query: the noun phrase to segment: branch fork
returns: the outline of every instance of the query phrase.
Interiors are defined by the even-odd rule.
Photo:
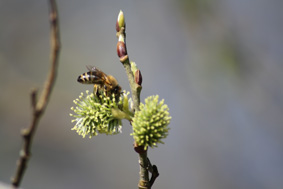
[[[37,100],[37,95],[38,89],[33,89],[31,93],[31,103],[33,115],[31,125],[27,129],[23,129],[21,133],[24,141],[23,147],[20,151],[20,156],[17,162],[17,166],[15,176],[11,179],[11,183],[13,187],[19,187],[22,180],[30,158],[31,156],[31,150],[32,140],[35,134],[36,129],[39,121],[45,110],[49,100],[55,81],[57,73],[58,62],[60,47],[59,27],[58,22],[58,17],[57,6],[55,0],[49,0],[50,8],[50,12],[51,38],[51,56],[50,61],[51,67],[42,92],[39,100]]]

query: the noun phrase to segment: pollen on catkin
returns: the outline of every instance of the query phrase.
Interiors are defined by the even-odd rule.
[[[168,106],[164,104],[164,100],[158,101],[159,96],[158,95],[154,96],[151,96],[145,99],[145,104],[140,103],[140,110],[135,113],[132,123],[133,131],[132,135],[136,143],[140,146],[144,146],[146,150],[148,146],[151,147],[156,147],[158,143],[163,143],[162,139],[164,139],[167,137],[169,128],[168,127],[171,119]]]
[[[85,96],[82,92],[78,99],[74,100],[75,107],[71,107],[71,110],[76,114],[71,114],[69,115],[75,118],[71,122],[75,122],[75,126],[71,129],[76,131],[80,135],[84,138],[87,134],[90,138],[99,134],[105,134],[110,135],[117,134],[121,132],[122,124],[121,118],[116,115],[112,115],[115,110],[123,111],[124,107],[126,107],[122,104],[128,101],[127,95],[130,94],[125,92],[117,99],[114,94],[111,97],[103,95],[97,96],[92,93],[90,95],[88,90]]]

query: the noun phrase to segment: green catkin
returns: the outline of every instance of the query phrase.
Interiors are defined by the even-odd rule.
[[[149,147],[156,147],[158,143],[163,143],[162,139],[167,138],[169,128],[168,127],[171,119],[168,106],[164,104],[164,100],[158,101],[159,96],[158,95],[154,96],[151,96],[145,99],[145,104],[140,103],[140,111],[136,111],[132,122],[133,129],[133,133],[131,134],[134,138],[136,142],[139,146],[144,146],[145,150]]]

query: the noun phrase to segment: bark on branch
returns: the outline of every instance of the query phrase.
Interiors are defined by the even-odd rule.
[[[37,90],[33,89],[31,93],[31,102],[33,113],[32,121],[29,127],[23,130],[21,134],[24,140],[23,146],[20,152],[20,156],[18,160],[17,165],[16,172],[14,176],[11,180],[12,187],[19,187],[22,180],[30,158],[31,156],[31,150],[32,140],[34,136],[38,123],[45,110],[49,100],[55,81],[57,73],[58,61],[61,44],[60,46],[60,42],[59,30],[58,17],[57,6],[55,0],[49,0],[49,10],[51,30],[51,41],[50,66],[50,70],[47,77],[43,90],[38,101],[37,100]]]

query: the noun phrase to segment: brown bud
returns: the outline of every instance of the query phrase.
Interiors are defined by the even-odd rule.
[[[119,24],[117,19],[116,24],[116,31],[119,32],[120,30]]]
[[[135,82],[139,85],[143,84],[142,83],[142,77],[141,72],[138,68],[135,73]]]
[[[127,52],[125,43],[121,41],[118,41],[117,46],[117,53],[119,58],[121,58],[127,55]]]

